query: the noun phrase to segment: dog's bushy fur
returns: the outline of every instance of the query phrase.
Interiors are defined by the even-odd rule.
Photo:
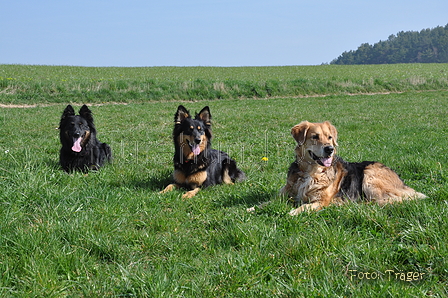
[[[109,145],[101,142],[97,139],[95,126],[91,110],[84,104],[79,111],[79,115],[75,115],[75,111],[70,104],[65,109],[61,117],[59,128],[60,132],[60,141],[62,145],[60,152],[60,164],[65,171],[70,172],[75,170],[80,171],[97,170],[103,165],[105,161],[110,161],[112,157],[111,149]]]
[[[291,165],[288,172],[286,185],[281,189],[280,193],[291,197],[295,203],[302,205],[290,212],[292,216],[308,210],[318,210],[331,204],[342,204],[346,202],[363,200],[376,202],[380,205],[427,197],[407,186],[393,170],[381,163],[372,161],[356,162],[348,162],[336,155],[337,139],[338,133],[335,127],[328,121],[321,123],[312,123],[304,121],[291,128],[291,133],[297,144],[296,151],[296,159]]]
[[[190,190],[182,196],[186,198],[194,197],[201,188],[222,183],[231,184],[236,181],[241,181],[245,179],[245,174],[236,166],[236,161],[230,158],[228,154],[222,151],[211,149],[211,141],[212,137],[211,126],[211,114],[208,106],[204,107],[193,119],[188,110],[180,104],[176,112],[174,119],[175,123],[173,133],[173,138],[175,150],[173,161],[174,163],[174,183],[167,186],[161,193],[170,191],[177,187],[183,187]]]

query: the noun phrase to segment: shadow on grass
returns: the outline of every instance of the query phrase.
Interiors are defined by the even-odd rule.
[[[152,177],[145,181],[136,181],[133,183],[135,187],[139,188],[143,188],[154,191],[160,191],[164,189],[168,184],[173,183],[173,178],[169,175],[162,177]]]
[[[220,199],[215,201],[216,207],[230,207],[239,205],[243,205],[249,207],[257,206],[264,203],[268,202],[272,200],[277,196],[278,192],[273,190],[271,191],[266,191],[262,189],[250,189],[244,192],[236,193],[230,193],[226,195],[220,197]]]
[[[158,174],[154,176],[152,175],[147,179],[132,179],[125,181],[120,181],[120,185],[135,189],[145,189],[151,191],[160,191],[164,189],[168,184],[173,183],[172,171],[163,171]]]

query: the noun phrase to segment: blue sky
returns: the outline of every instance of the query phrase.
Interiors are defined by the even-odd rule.
[[[299,0],[182,0],[87,0],[66,1],[62,0],[15,0],[3,2],[0,12],[0,64],[22,64],[100,66],[246,66],[317,65],[331,61],[344,51],[353,50],[363,43],[374,43],[400,31],[418,31],[448,24],[448,0],[417,1],[413,0],[342,0],[338,1],[324,0],[303,1]]]

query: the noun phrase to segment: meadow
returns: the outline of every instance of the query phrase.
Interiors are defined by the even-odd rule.
[[[415,65],[231,68],[87,68],[48,66],[0,65],[0,103],[9,106],[0,108],[0,295],[4,297],[426,297],[446,297],[448,293],[448,171],[447,142],[448,90],[446,65]],[[382,207],[372,204],[350,204],[292,217],[287,214],[292,208],[286,199],[276,195],[284,184],[289,165],[294,159],[294,141],[290,135],[291,127],[303,120],[332,122],[339,130],[339,155],[348,161],[377,160],[393,168],[408,185],[427,195],[427,199]],[[190,199],[181,199],[182,189],[166,194],[158,194],[171,181],[173,145],[171,136],[174,114],[179,103],[196,112],[206,105],[211,108],[214,138],[212,147],[229,152],[249,178],[245,182],[206,188]],[[72,103],[78,111],[81,103],[91,103],[100,140],[111,145],[115,160],[97,172],[65,174],[59,167],[59,119],[67,103]],[[265,82],[283,82],[282,94],[212,96],[217,82],[234,81],[226,86],[266,86]],[[190,81],[206,86],[203,97],[189,97],[159,86],[177,86]],[[287,83],[304,79],[317,91],[305,90]],[[160,87],[159,96],[144,98],[149,94],[148,79]],[[123,82],[123,89],[100,89],[110,83]],[[95,91],[93,78],[109,82]],[[250,213],[245,210],[268,201],[267,205]],[[355,90],[364,84],[375,88]]]
[[[427,90],[447,90],[448,82],[448,71],[445,64],[402,64],[398,65],[378,65],[348,66],[332,65],[310,66],[260,67],[144,67],[139,68],[48,66],[24,65],[0,65],[0,102],[12,104],[63,103],[67,102],[82,103],[123,102],[121,103],[156,101],[200,100],[279,97],[300,97],[329,95],[396,92]]]

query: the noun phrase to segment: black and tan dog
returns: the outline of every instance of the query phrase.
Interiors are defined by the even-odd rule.
[[[286,185],[281,189],[279,193],[290,196],[299,207],[291,211],[292,216],[308,210],[318,210],[331,204],[341,204],[345,202],[363,200],[376,202],[381,205],[413,199],[422,198],[426,196],[405,185],[399,177],[393,170],[378,162],[366,161],[357,163],[347,162],[335,155],[337,143],[337,130],[330,122],[318,123],[312,123],[305,121],[293,127],[291,133],[297,144],[295,149],[296,155],[296,161],[291,164],[288,172]]]
[[[60,132],[60,139],[62,146],[60,153],[60,164],[65,171],[69,172],[75,170],[82,171],[97,170],[103,165],[105,161],[110,161],[112,155],[110,146],[105,143],[101,143],[97,138],[92,113],[86,105],[82,106],[79,112],[79,115],[75,115],[75,111],[70,104],[65,109],[61,117],[59,128]]]
[[[245,175],[236,165],[235,160],[231,159],[227,153],[217,150],[211,148],[211,141],[212,137],[211,128],[211,114],[208,106],[204,107],[193,119],[187,109],[181,105],[178,108],[174,118],[175,123],[173,133],[173,137],[175,150],[174,157],[174,183],[167,186],[161,193],[167,192],[179,187],[184,187],[190,190],[181,197],[186,198],[190,198],[194,196],[199,192],[200,188],[222,183],[231,184],[236,181],[241,181],[245,179]]]

